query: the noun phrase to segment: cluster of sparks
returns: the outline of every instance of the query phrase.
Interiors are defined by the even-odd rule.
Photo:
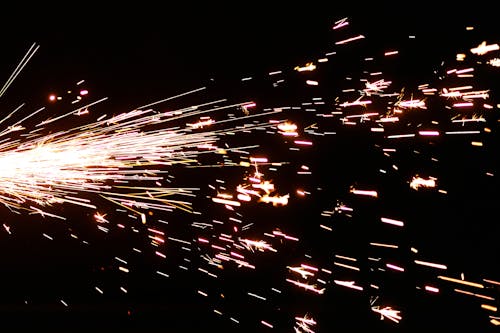
[[[437,173],[428,172],[439,165],[439,156],[423,154],[427,146],[436,146],[443,137],[463,137],[472,148],[485,148],[488,134],[493,132],[487,121],[498,108],[489,89],[475,86],[475,65],[495,69],[499,64],[499,46],[482,41],[442,65],[436,81],[417,85],[415,91],[395,79],[385,80],[382,66],[373,65],[377,57],[365,57],[364,62],[376,70],[363,72],[359,78],[345,77],[346,87],[334,87],[336,95],[324,97],[318,95],[290,106],[259,105],[251,101],[229,104],[223,99],[160,113],[152,107],[171,99],[159,101],[115,116],[100,115],[96,121],[66,130],[46,131],[63,118],[88,116],[105,98],[95,100],[59,116],[34,123],[30,131],[26,124],[41,114],[42,108],[0,132],[0,203],[15,213],[26,212],[63,220],[65,216],[57,214],[57,205],[68,204],[95,210],[94,218],[102,231],[110,231],[102,225],[112,223],[100,209],[94,197],[112,202],[118,209],[130,212],[148,226],[148,236],[157,256],[165,260],[169,259],[162,249],[167,243],[179,245],[189,253],[198,253],[198,265],[186,258],[187,264],[178,266],[182,271],[191,270],[209,280],[205,286],[195,286],[196,294],[220,305],[221,294],[209,288],[213,281],[222,280],[224,269],[259,270],[258,257],[272,258],[301,242],[302,236],[286,230],[286,223],[253,222],[251,215],[240,213],[247,207],[283,211],[307,198],[322,195],[322,181],[315,183],[312,176],[313,167],[306,163],[284,162],[251,152],[254,145],[231,145],[224,143],[237,133],[279,137],[291,154],[298,154],[343,132],[359,128],[375,142],[372,149],[381,156],[382,165],[370,165],[381,178],[396,175],[413,194],[423,193],[446,197],[449,191]],[[416,244],[407,248],[396,239],[390,243],[384,235],[375,235],[368,243],[370,250],[366,258],[349,255],[350,249],[339,249],[328,254],[328,262],[307,253],[293,262],[281,262],[284,276],[279,284],[260,291],[250,290],[243,295],[256,303],[270,302],[274,312],[282,296],[292,289],[318,297],[324,297],[340,288],[366,294],[371,311],[382,320],[397,324],[404,319],[403,306],[385,300],[384,277],[407,274],[408,269],[425,269],[434,272],[429,280],[416,282],[415,291],[432,295],[449,291],[477,299],[492,325],[500,324],[495,291],[500,282],[489,278],[471,282],[461,273],[421,256]],[[311,211],[311,222],[326,239],[363,214],[364,206],[383,201],[386,191],[382,182],[376,185],[354,180],[338,198],[330,198],[334,207],[323,207],[320,212]],[[314,74],[328,66],[337,53],[348,52],[348,45],[362,42],[365,36],[345,33],[350,21],[342,18],[331,27],[336,37],[335,50],[287,70],[278,70],[268,73],[273,88],[285,87],[287,75],[299,76],[308,91],[322,88],[322,79]],[[200,156],[212,153],[224,160],[216,166],[236,170],[236,180],[215,179],[214,184],[202,184],[197,188],[185,187],[173,188],[165,185],[169,168],[177,165],[202,169]],[[170,212],[176,208],[194,214],[191,239],[176,238],[163,231],[163,221],[147,221],[147,211]],[[213,218],[195,211],[189,199],[203,190],[209,192],[209,204],[222,209],[221,216]],[[390,211],[385,215],[372,217],[382,230],[400,230],[410,223],[402,216],[393,216]],[[295,332],[313,332],[321,322],[313,315],[290,314]],[[429,166],[420,171],[411,168],[411,174],[401,172],[397,160],[406,154],[424,160]],[[294,168],[298,184],[294,191],[276,184],[282,168]],[[217,305],[212,312],[242,326],[240,318],[229,305],[224,309]],[[283,324],[268,317],[256,319],[257,326],[270,330]],[[405,52],[392,49],[382,53],[382,59],[402,57]],[[412,256],[412,262],[399,262],[396,254],[408,250]],[[307,114],[305,123],[294,122],[288,114]],[[90,98],[88,90],[81,90],[75,104]],[[364,269],[374,272],[370,281],[363,281],[360,276]],[[118,257],[120,271],[128,272],[127,260]],[[494,177],[496,171],[482,165],[485,177]],[[235,111],[243,115],[217,118],[217,114]],[[228,127],[224,124],[241,123],[256,116],[256,121]],[[444,110],[433,111],[435,101],[442,103]],[[170,277],[171,273],[156,271],[161,277]],[[243,77],[242,84],[258,79]],[[422,112],[429,120],[419,121]],[[198,93],[202,88],[182,95]],[[58,101],[56,96],[51,96],[50,102]],[[33,47],[25,58],[31,58]],[[10,226],[3,226],[10,234]]]

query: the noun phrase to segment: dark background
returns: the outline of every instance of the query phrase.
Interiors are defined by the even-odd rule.
[[[437,152],[444,160],[439,172],[457,195],[445,200],[435,195],[416,197],[398,176],[386,182],[387,201],[380,205],[362,201],[352,203],[363,212],[355,220],[364,227],[345,226],[333,239],[304,224],[332,205],[353,182],[380,184],[377,166],[387,163],[370,149],[378,141],[360,140],[355,132],[340,133],[341,140],[333,142],[322,141],[307,155],[316,172],[310,187],[322,186],[325,192],[316,193],[299,207],[275,212],[265,206],[250,212],[254,219],[275,217],[275,221],[295,217],[287,227],[304,237],[299,248],[285,247],[278,257],[263,257],[256,274],[229,268],[214,285],[195,272],[197,256],[193,253],[193,270],[188,272],[176,271],[166,281],[154,272],[159,269],[172,270],[186,256],[181,250],[171,249],[168,265],[158,261],[152,253],[128,257],[131,273],[126,276],[116,270],[115,256],[121,257],[133,246],[146,247],[147,239],[117,232],[105,234],[92,227],[92,213],[67,208],[68,221],[64,222],[11,214],[6,208],[1,210],[1,219],[12,227],[13,235],[0,234],[1,322],[13,332],[22,327],[60,331],[117,330],[178,332],[207,330],[230,331],[265,331],[259,320],[269,318],[281,323],[274,331],[293,328],[285,314],[310,312],[318,316],[318,331],[327,332],[346,327],[390,330],[391,326],[368,313],[367,296],[337,289],[320,298],[293,291],[264,305],[246,296],[246,290],[266,288],[283,282],[284,274],[274,267],[310,252],[327,262],[333,253],[367,254],[366,244],[379,230],[371,230],[367,221],[387,212],[406,217],[414,222],[403,235],[390,235],[406,246],[422,246],[430,257],[439,258],[455,272],[468,271],[472,280],[497,276],[498,248],[495,244],[499,228],[495,226],[496,182],[483,179],[479,175],[486,167],[496,171],[496,137],[491,138],[491,146],[484,155],[479,155],[463,142],[442,142]],[[442,58],[453,58],[456,50],[478,45],[484,39],[492,42],[500,35],[488,8],[477,3],[462,7],[446,4],[331,4],[309,2],[275,8],[253,4],[157,5],[145,4],[102,6],[83,4],[69,8],[56,6],[4,12],[0,78],[5,81],[33,41],[41,45],[39,51],[0,101],[1,108],[7,112],[24,101],[32,109],[46,104],[49,93],[62,94],[79,80],[85,79],[91,94],[111,97],[98,112],[117,113],[205,85],[215,88],[208,93],[235,99],[256,97],[271,105],[290,99],[295,104],[301,96],[285,92],[278,97],[258,83],[249,90],[243,89],[238,79],[247,76],[261,77],[272,70],[295,67],[333,47],[331,27],[336,20],[347,16],[351,18],[352,29],[367,36],[365,48],[379,52],[407,43],[407,35],[414,34],[418,37],[407,57],[391,69],[403,81],[414,84],[431,74]],[[442,295],[432,300],[414,292],[415,281],[425,280],[425,272],[410,273],[404,280],[392,283],[395,287],[387,293],[408,308],[408,321],[399,330],[439,328],[458,329],[464,325],[486,326],[486,316],[475,301],[465,301],[444,287]],[[354,47],[353,54],[339,55],[340,66],[332,68],[331,76],[359,71]],[[398,160],[405,176],[412,173],[415,161],[410,149],[402,146]],[[195,293],[202,286],[215,293],[226,293],[228,301],[206,300]],[[218,303],[242,322],[237,326],[225,316],[220,318],[212,311]],[[478,29],[468,41],[455,32],[470,24]],[[190,232],[180,222],[170,222],[169,231],[180,234]],[[67,237],[72,231],[81,235],[88,245]],[[341,162],[332,163],[332,156],[324,151],[335,152]],[[408,260],[409,253],[398,253],[400,261]],[[207,214],[221,215],[225,212],[207,209]],[[56,241],[48,241],[41,233],[53,235]],[[96,293],[95,285],[105,290],[104,296]],[[367,163],[360,165],[361,156],[370,156]],[[472,232],[468,224],[471,220],[478,222]],[[207,179],[191,175],[193,183]],[[125,286],[129,292],[126,296],[117,289]],[[64,308],[61,298],[71,306]],[[167,219],[174,221],[177,213]]]

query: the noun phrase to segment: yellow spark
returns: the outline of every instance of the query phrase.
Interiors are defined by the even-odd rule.
[[[483,55],[489,52],[499,50],[500,48],[498,44],[492,44],[488,45],[487,46],[486,41],[484,41],[476,47],[471,49],[471,53],[479,55]]]
[[[274,196],[270,197],[269,195],[265,195],[260,198],[259,201],[261,202],[268,203],[272,203],[274,207],[279,205],[284,206],[288,204],[289,194],[282,196]]]
[[[304,66],[297,66],[293,69],[299,72],[308,71],[313,71],[317,68],[316,67],[311,61]]]
[[[438,276],[438,278],[443,280],[466,285],[473,287],[479,288],[483,288],[485,287],[481,284],[467,281],[444,276]]]

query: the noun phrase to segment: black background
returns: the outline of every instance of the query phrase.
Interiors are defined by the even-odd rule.
[[[2,113],[26,101],[31,109],[46,104],[48,93],[62,93],[77,81],[85,79],[91,93],[110,97],[102,113],[116,113],[207,84],[218,83],[219,93],[237,98],[252,94],[232,85],[242,77],[265,74],[273,70],[301,64],[332,46],[331,27],[336,20],[349,16],[354,30],[366,35],[369,49],[384,51],[413,33],[418,37],[415,53],[393,70],[413,84],[439,64],[440,57],[453,57],[457,49],[470,46],[456,31],[470,24],[479,27],[472,46],[499,35],[488,8],[475,3],[469,6],[425,4],[332,4],[308,3],[275,7],[252,4],[157,5],[145,4],[106,6],[77,5],[70,7],[50,6],[4,12],[0,78],[6,79],[32,42],[40,43],[40,50],[1,100]],[[114,233],[107,235],[92,228],[92,213],[66,208],[69,219],[64,222],[12,214],[6,209],[1,210],[1,219],[12,227],[13,235],[0,234],[0,321],[15,332],[20,327],[61,331],[116,330],[178,332],[209,330],[227,331],[265,331],[259,323],[270,309],[244,297],[228,301],[226,306],[240,316],[241,326],[213,313],[214,304],[196,295],[197,286],[205,285],[206,280],[191,272],[178,272],[166,281],[154,273],[164,265],[148,254],[130,258],[130,266],[136,269],[126,278],[116,270],[114,258],[136,244],[147,242],[139,237]],[[457,196],[443,201],[433,196],[415,197],[396,180],[384,190],[402,205],[388,210],[417,222],[403,234],[394,236],[408,246],[422,245],[431,257],[441,258],[455,270],[472,272],[470,278],[497,277],[498,248],[495,244],[498,229],[495,225],[496,183],[472,177],[462,185],[463,175],[476,167],[478,158],[495,171],[495,138],[486,158],[474,151],[452,154],[443,143],[443,176],[448,178],[449,188],[457,187]],[[255,219],[274,213],[277,219],[285,219],[281,214],[295,218],[289,227],[304,237],[302,247],[261,262],[258,273],[225,272],[221,284],[228,295],[237,295],[246,283],[264,287],[282,279],[283,273],[274,271],[272,265],[294,259],[302,252],[314,252],[320,257],[333,248],[340,253],[346,245],[353,254],[364,254],[367,241],[376,230],[346,227],[339,239],[330,239],[302,224],[330,204],[361,174],[369,181],[377,183],[376,167],[367,171],[358,161],[371,152],[355,133],[341,134],[351,144],[320,142],[311,155],[317,172],[312,182],[325,188],[329,198],[319,193],[299,208],[275,212],[266,208],[254,213]],[[395,282],[394,298],[402,301],[413,315],[401,330],[448,327],[455,330],[465,325],[485,326],[486,316],[475,302],[467,302],[450,292],[430,300],[413,292],[413,282],[423,277],[416,273],[405,280]],[[318,315],[320,333],[346,327],[384,330],[392,328],[367,313],[366,299],[352,292],[337,291],[319,299],[292,292],[275,305],[293,313],[313,309]],[[365,207],[359,221],[372,219],[382,213],[383,208],[362,201],[355,204]],[[414,160],[401,148],[400,164],[410,174]],[[342,60],[344,73],[356,71],[357,63],[347,55]],[[73,229],[88,239],[89,245],[76,242],[67,236]],[[173,252],[170,266],[182,261],[183,253]],[[331,163],[327,150],[342,158],[342,163]],[[172,222],[170,227],[181,235],[184,226]],[[125,296],[116,289],[125,284],[130,292]],[[55,242],[40,236],[42,232],[54,235]],[[106,289],[104,296],[95,292],[95,285]],[[369,163],[376,165],[383,162],[372,156]],[[472,231],[467,225],[472,220],[478,222]],[[406,203],[416,201],[423,210]],[[292,324],[277,327],[292,330]],[[61,298],[71,305],[64,308]],[[272,102],[272,97],[267,96],[261,99]],[[220,286],[207,287],[216,292]],[[464,198],[467,193],[473,193],[474,197]],[[428,228],[436,228],[431,236]]]

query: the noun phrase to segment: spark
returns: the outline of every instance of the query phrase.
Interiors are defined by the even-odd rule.
[[[403,225],[404,227],[404,222],[388,218],[382,217],[381,220],[381,222],[398,226],[402,227]]]
[[[287,266],[288,269],[293,272],[300,274],[302,277],[302,278],[306,279],[310,276],[314,276],[314,273],[311,272],[306,270],[304,267],[300,266],[295,267],[289,266]]]
[[[18,76],[31,59],[35,54],[39,48],[41,46],[34,43],[33,43],[28,50],[8,79],[0,90],[0,97],[2,97],[13,82]]]
[[[348,281],[338,280],[334,280],[334,283],[338,285],[339,285],[353,289],[361,291],[364,289],[360,286],[356,285],[354,281]]]
[[[378,197],[378,195],[377,191],[371,190],[361,190],[353,188],[351,188],[350,192],[357,195],[367,196],[376,197],[374,198]]]
[[[438,279],[442,279],[443,280],[466,285],[473,287],[480,288],[484,288],[484,285],[478,283],[462,280],[457,279],[449,277],[443,276],[438,276]]]
[[[311,327],[315,326],[318,323],[311,317],[307,317],[309,316],[305,315],[302,317],[295,317],[295,324],[294,329],[296,333],[303,333],[301,332],[308,333],[314,333],[314,332]]]
[[[240,241],[244,247],[253,252],[255,250],[263,251],[267,250],[269,251],[276,252],[277,250],[275,249],[265,241],[261,240],[260,241],[256,241],[248,239],[240,239]]]
[[[288,279],[286,279],[286,281],[295,285],[308,291],[311,291],[318,294],[322,294],[324,293],[326,288],[322,288],[320,289],[314,284],[310,284],[294,280]]]
[[[436,186],[436,179],[432,177],[427,178],[423,178],[418,176],[414,176],[411,181],[410,183],[410,187],[415,190],[417,190],[421,187],[430,188],[432,188]]]
[[[415,263],[419,265],[422,265],[434,268],[446,270],[447,268],[447,266],[442,264],[439,264],[428,262],[423,261],[419,260],[414,260]]]
[[[499,45],[497,44],[486,44],[486,41],[484,41],[476,47],[471,49],[470,48],[471,53],[479,55],[483,55],[489,52],[495,51],[500,49]]]
[[[393,309],[392,307],[388,306],[382,307],[378,306],[374,306],[373,308],[372,306],[372,312],[373,311],[380,314],[380,319],[382,320],[385,318],[389,319],[397,323],[399,323],[399,322],[402,318],[400,314],[401,311]]]
[[[360,35],[353,37],[343,40],[334,43],[337,45],[341,45],[349,43],[358,40],[363,39],[366,37],[363,35]]]
[[[304,66],[297,66],[293,69],[299,72],[308,71],[313,71],[317,68],[316,67],[313,62],[309,63],[308,63]]]

